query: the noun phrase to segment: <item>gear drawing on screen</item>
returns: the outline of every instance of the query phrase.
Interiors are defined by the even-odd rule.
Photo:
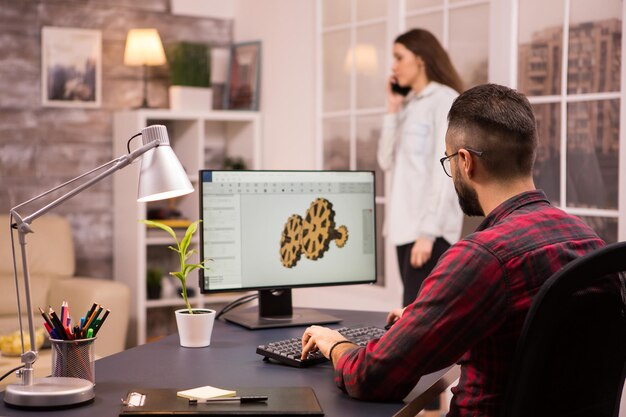
[[[329,250],[330,242],[334,240],[338,248],[344,247],[348,238],[348,230],[344,225],[337,228],[334,220],[335,214],[332,203],[324,198],[317,198],[309,207],[304,218],[297,214],[290,216],[285,224],[281,234],[280,247],[281,262],[284,267],[291,268],[295,266],[300,259],[302,254],[307,258],[314,261],[322,258],[325,252]]]
[[[302,217],[294,213],[287,221],[281,234],[280,247],[281,262],[285,267],[290,268],[296,265],[300,258],[302,253],[302,248],[301,244],[302,238]]]

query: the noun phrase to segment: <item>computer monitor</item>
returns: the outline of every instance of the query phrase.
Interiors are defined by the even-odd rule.
[[[370,283],[376,282],[376,252],[375,179],[372,171],[228,171],[200,170],[200,210],[201,214],[200,255],[209,269],[200,271],[200,288],[203,293],[258,290],[260,295],[258,309],[234,310],[224,315],[227,320],[251,329],[340,322],[340,319],[312,309],[293,309],[291,295],[292,288]]]

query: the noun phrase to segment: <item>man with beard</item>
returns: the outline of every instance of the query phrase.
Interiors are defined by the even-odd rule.
[[[461,94],[454,102],[448,115],[449,124],[446,136],[446,154],[441,160],[442,168],[452,179],[463,211],[469,216],[486,215],[476,231],[455,244],[443,254],[433,271],[425,281],[415,301],[406,307],[389,312],[388,322],[394,324],[382,338],[370,341],[366,348],[359,348],[343,338],[338,332],[321,326],[310,326],[303,334],[303,358],[310,350],[318,349],[333,362],[336,384],[351,397],[373,401],[402,400],[422,376],[456,363],[461,365],[460,383],[454,389],[449,416],[497,416],[500,412],[515,349],[527,312],[535,295],[546,280],[567,263],[586,253],[604,245],[603,241],[579,219],[552,206],[543,192],[534,188],[532,172],[537,143],[536,124],[531,105],[523,95],[507,87],[490,84],[475,87]]]

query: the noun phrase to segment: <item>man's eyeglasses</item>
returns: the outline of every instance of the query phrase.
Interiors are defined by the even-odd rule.
[[[445,173],[448,177],[452,178],[450,165],[451,163],[451,159],[459,154],[459,150],[451,155],[447,156],[447,155],[439,160]],[[473,154],[477,156],[482,156],[483,152],[484,151],[479,151],[468,148],[461,148],[459,149],[464,149]]]

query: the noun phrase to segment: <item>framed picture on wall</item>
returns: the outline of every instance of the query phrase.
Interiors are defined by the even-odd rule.
[[[101,32],[97,30],[51,27],[42,27],[42,102],[43,106],[66,107],[101,107],[101,63],[102,59],[101,44]]]
[[[261,59],[261,41],[250,42],[235,44],[231,46],[228,72],[226,88],[226,93],[224,96],[224,108],[234,110],[259,110],[259,104],[260,73]]]

